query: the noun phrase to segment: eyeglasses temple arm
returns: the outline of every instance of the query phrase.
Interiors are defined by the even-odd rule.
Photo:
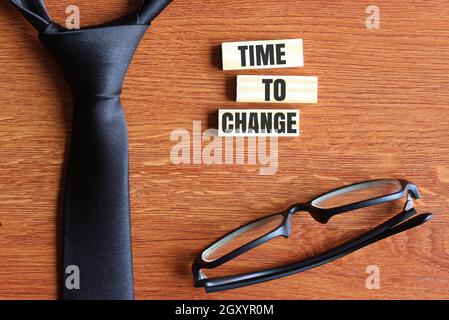
[[[383,233],[382,233],[380,237],[378,237],[376,241],[381,240],[394,235],[405,231],[423,224],[431,219],[433,215],[430,213],[424,213],[410,219],[393,227],[387,231]]]

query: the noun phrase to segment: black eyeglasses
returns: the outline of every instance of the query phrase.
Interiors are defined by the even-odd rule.
[[[207,292],[216,292],[255,284],[287,276],[313,268],[337,259],[373,243],[396,234],[418,226],[430,220],[433,214],[427,213],[418,215],[412,218],[417,213],[413,205],[413,199],[419,199],[420,195],[416,186],[407,180],[397,179],[382,179],[363,182],[336,189],[322,195],[307,203],[293,205],[283,212],[270,215],[252,222],[228,234],[204,250],[194,263],[192,269],[196,287],[204,287]],[[214,278],[208,278],[202,269],[214,269],[244,253],[268,241],[280,236],[287,238],[291,233],[291,224],[293,215],[300,211],[308,211],[317,222],[327,223],[332,216],[366,207],[406,198],[403,211],[362,235],[318,255],[295,263],[280,267],[267,269],[261,271]]]

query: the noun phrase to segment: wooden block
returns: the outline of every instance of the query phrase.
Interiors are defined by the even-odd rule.
[[[223,70],[242,70],[255,69],[304,67],[303,54],[303,43],[302,39],[288,39],[286,40],[251,41],[247,42],[231,42],[222,44],[222,50]]]
[[[318,78],[313,76],[269,76],[247,75],[239,75],[237,78],[237,102],[275,103],[317,103],[318,99]]]
[[[219,109],[218,134],[221,137],[263,137],[296,137],[300,135],[300,110],[284,109]]]

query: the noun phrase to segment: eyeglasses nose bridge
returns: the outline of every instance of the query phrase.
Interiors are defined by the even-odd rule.
[[[298,212],[300,211],[304,211],[308,212],[308,206],[307,206],[303,204],[298,203],[289,207],[285,212],[286,212],[288,216],[292,216]]]

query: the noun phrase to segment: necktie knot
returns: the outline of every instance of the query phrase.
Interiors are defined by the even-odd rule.
[[[75,99],[84,100],[103,100],[118,97],[121,91],[125,75],[131,60],[138,45],[148,26],[144,25],[113,26],[78,30],[64,30],[50,25],[45,31],[41,32],[39,37],[58,63],[70,86]]]
[[[101,25],[75,30],[68,30],[52,21],[45,6],[44,0],[10,0],[39,32],[39,37],[57,61],[71,88],[75,100],[101,100],[119,98],[126,72],[133,55],[140,41],[151,22],[172,0],[143,0],[139,9],[127,15]]]

